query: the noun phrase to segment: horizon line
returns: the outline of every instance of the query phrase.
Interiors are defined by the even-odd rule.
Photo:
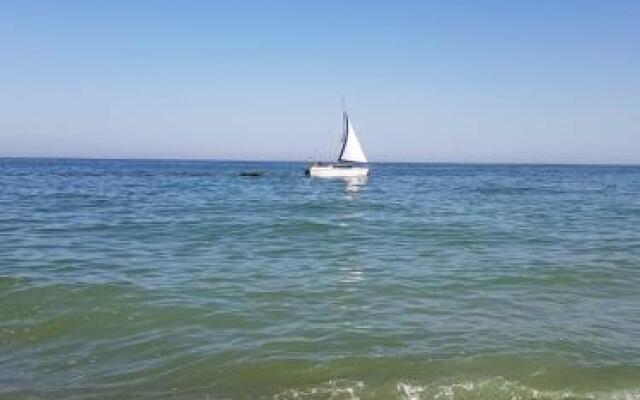
[[[76,156],[6,156],[0,155],[0,159],[30,159],[53,160],[104,161],[163,161],[186,162],[248,162],[257,163],[264,162],[287,163],[298,163],[311,162],[311,160],[291,159],[255,159],[233,158],[184,158],[162,157],[98,157]],[[539,161],[390,161],[372,161],[367,164],[430,164],[453,165],[457,164],[468,165],[520,165],[543,166],[609,166],[636,167],[640,166],[640,162],[636,163],[600,162],[569,162],[555,161],[551,162]]]

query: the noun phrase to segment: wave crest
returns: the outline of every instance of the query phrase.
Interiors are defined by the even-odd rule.
[[[495,377],[483,380],[456,382],[447,384],[437,383],[425,385],[406,383],[399,383],[396,388],[399,399],[407,400],[482,400],[561,400],[640,400],[640,389],[605,392],[580,392],[569,390],[540,390],[528,387],[517,382],[513,382],[500,377]]]
[[[273,400],[300,400],[304,399],[315,400],[356,400],[379,399],[420,400],[640,400],[640,389],[594,392],[584,392],[569,390],[541,390],[529,387],[518,382],[513,382],[501,377],[495,377],[480,380],[446,381],[441,380],[426,384],[411,382],[400,382],[395,385],[383,384],[379,386],[365,383],[361,381],[337,380],[331,380],[318,386],[301,389],[287,389],[275,395]]]

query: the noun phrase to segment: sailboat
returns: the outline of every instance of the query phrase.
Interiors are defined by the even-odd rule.
[[[313,177],[338,178],[366,177],[369,173],[368,162],[347,111],[343,109],[343,129],[342,144],[340,152],[335,162],[314,162],[306,169],[306,175]]]

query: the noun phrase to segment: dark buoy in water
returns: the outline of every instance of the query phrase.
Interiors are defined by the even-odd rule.
[[[265,174],[264,173],[263,171],[241,171],[239,175],[243,177],[259,177]]]

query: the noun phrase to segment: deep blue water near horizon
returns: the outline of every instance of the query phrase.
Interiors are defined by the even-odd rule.
[[[305,178],[304,163],[183,161],[19,159],[0,159],[0,399],[162,398],[197,399],[640,399],[640,167],[614,166],[427,164],[373,164],[369,179],[357,182]],[[240,177],[240,171],[264,171],[261,177]]]

